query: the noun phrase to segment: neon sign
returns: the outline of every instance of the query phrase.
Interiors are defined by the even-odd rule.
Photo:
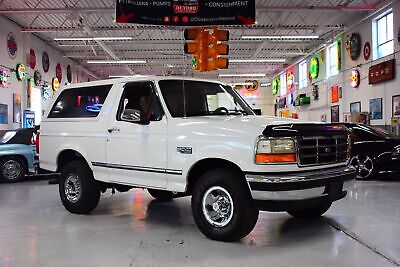
[[[85,108],[86,110],[86,111],[95,113],[99,113],[100,112],[102,107],[103,107],[103,104],[92,104],[94,105],[90,105]]]
[[[294,82],[295,84],[294,78],[295,80],[294,74],[292,70],[288,70],[290,71],[287,71],[286,77],[287,81],[287,87],[290,91],[291,90],[294,88]]]
[[[3,69],[4,70],[0,70],[0,83],[2,87],[7,87],[9,83],[9,77],[7,71]]]
[[[354,88],[358,88],[360,84],[360,74],[358,70],[353,70],[351,74],[351,86]]]
[[[58,78],[56,77],[55,76],[52,80],[52,89],[55,91],[59,89],[60,88],[60,84]]]
[[[16,76],[18,81],[24,81],[26,77],[26,69],[24,64],[18,64],[16,67]]]
[[[272,83],[272,93],[273,95],[277,95],[278,94],[279,84],[279,79],[277,78],[275,78]]]
[[[319,72],[319,61],[317,57],[313,57],[312,59],[311,57],[310,64],[310,76],[313,80],[314,79],[318,78]]]

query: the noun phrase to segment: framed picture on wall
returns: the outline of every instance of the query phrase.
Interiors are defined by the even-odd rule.
[[[357,113],[361,112],[361,102],[354,102],[350,103],[350,113]]]
[[[396,95],[392,97],[392,117],[400,117],[400,95]]]
[[[0,124],[8,124],[8,105],[4,104],[0,104]]]
[[[376,120],[383,119],[382,106],[382,98],[378,98],[374,99],[370,99],[369,102],[369,111],[371,116],[371,120]]]
[[[337,106],[332,106],[331,109],[331,122],[339,122],[339,105],[335,105]]]
[[[14,93],[13,96],[13,122],[16,123],[20,123],[22,122],[21,117],[21,95],[19,94]]]

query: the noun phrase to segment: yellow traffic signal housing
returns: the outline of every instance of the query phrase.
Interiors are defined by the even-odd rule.
[[[185,53],[193,55],[192,62],[192,67],[194,70],[207,71],[220,69],[224,69],[228,68],[228,59],[220,57],[220,55],[228,55],[229,51],[229,46],[220,42],[229,40],[229,32],[224,30],[212,29],[211,30],[205,29],[186,29],[184,33],[185,40],[192,41],[186,43],[184,47]]]
[[[225,30],[211,29],[208,39],[208,63],[207,70],[227,69],[229,64],[228,59],[220,56],[229,54],[229,46],[220,42],[229,40],[229,32]]]
[[[194,70],[207,71],[207,53],[208,35],[208,31],[201,29],[186,29],[184,33],[185,40],[193,41],[185,44],[184,49],[185,53],[193,55],[192,62],[192,69]]]

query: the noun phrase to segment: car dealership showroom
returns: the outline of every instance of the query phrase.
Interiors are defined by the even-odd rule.
[[[127,266],[374,266],[400,266],[400,0],[59,0],[0,0],[0,267]]]

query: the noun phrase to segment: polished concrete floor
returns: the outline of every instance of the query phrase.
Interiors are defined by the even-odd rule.
[[[126,193],[104,194],[98,207],[90,216],[81,216],[68,213],[60,203],[57,185],[50,185],[45,181],[30,181],[17,184],[0,184],[0,267],[23,266],[97,266],[279,266],[337,266],[346,267],[363,266],[400,266],[400,182],[386,181],[354,182],[349,183],[349,194],[346,199],[336,203],[321,220],[313,221],[295,220],[285,213],[261,213],[255,229],[249,236],[236,243],[225,243],[208,240],[196,228],[191,214],[189,198],[178,199],[168,203],[159,203],[151,198],[146,191],[136,190]]]

